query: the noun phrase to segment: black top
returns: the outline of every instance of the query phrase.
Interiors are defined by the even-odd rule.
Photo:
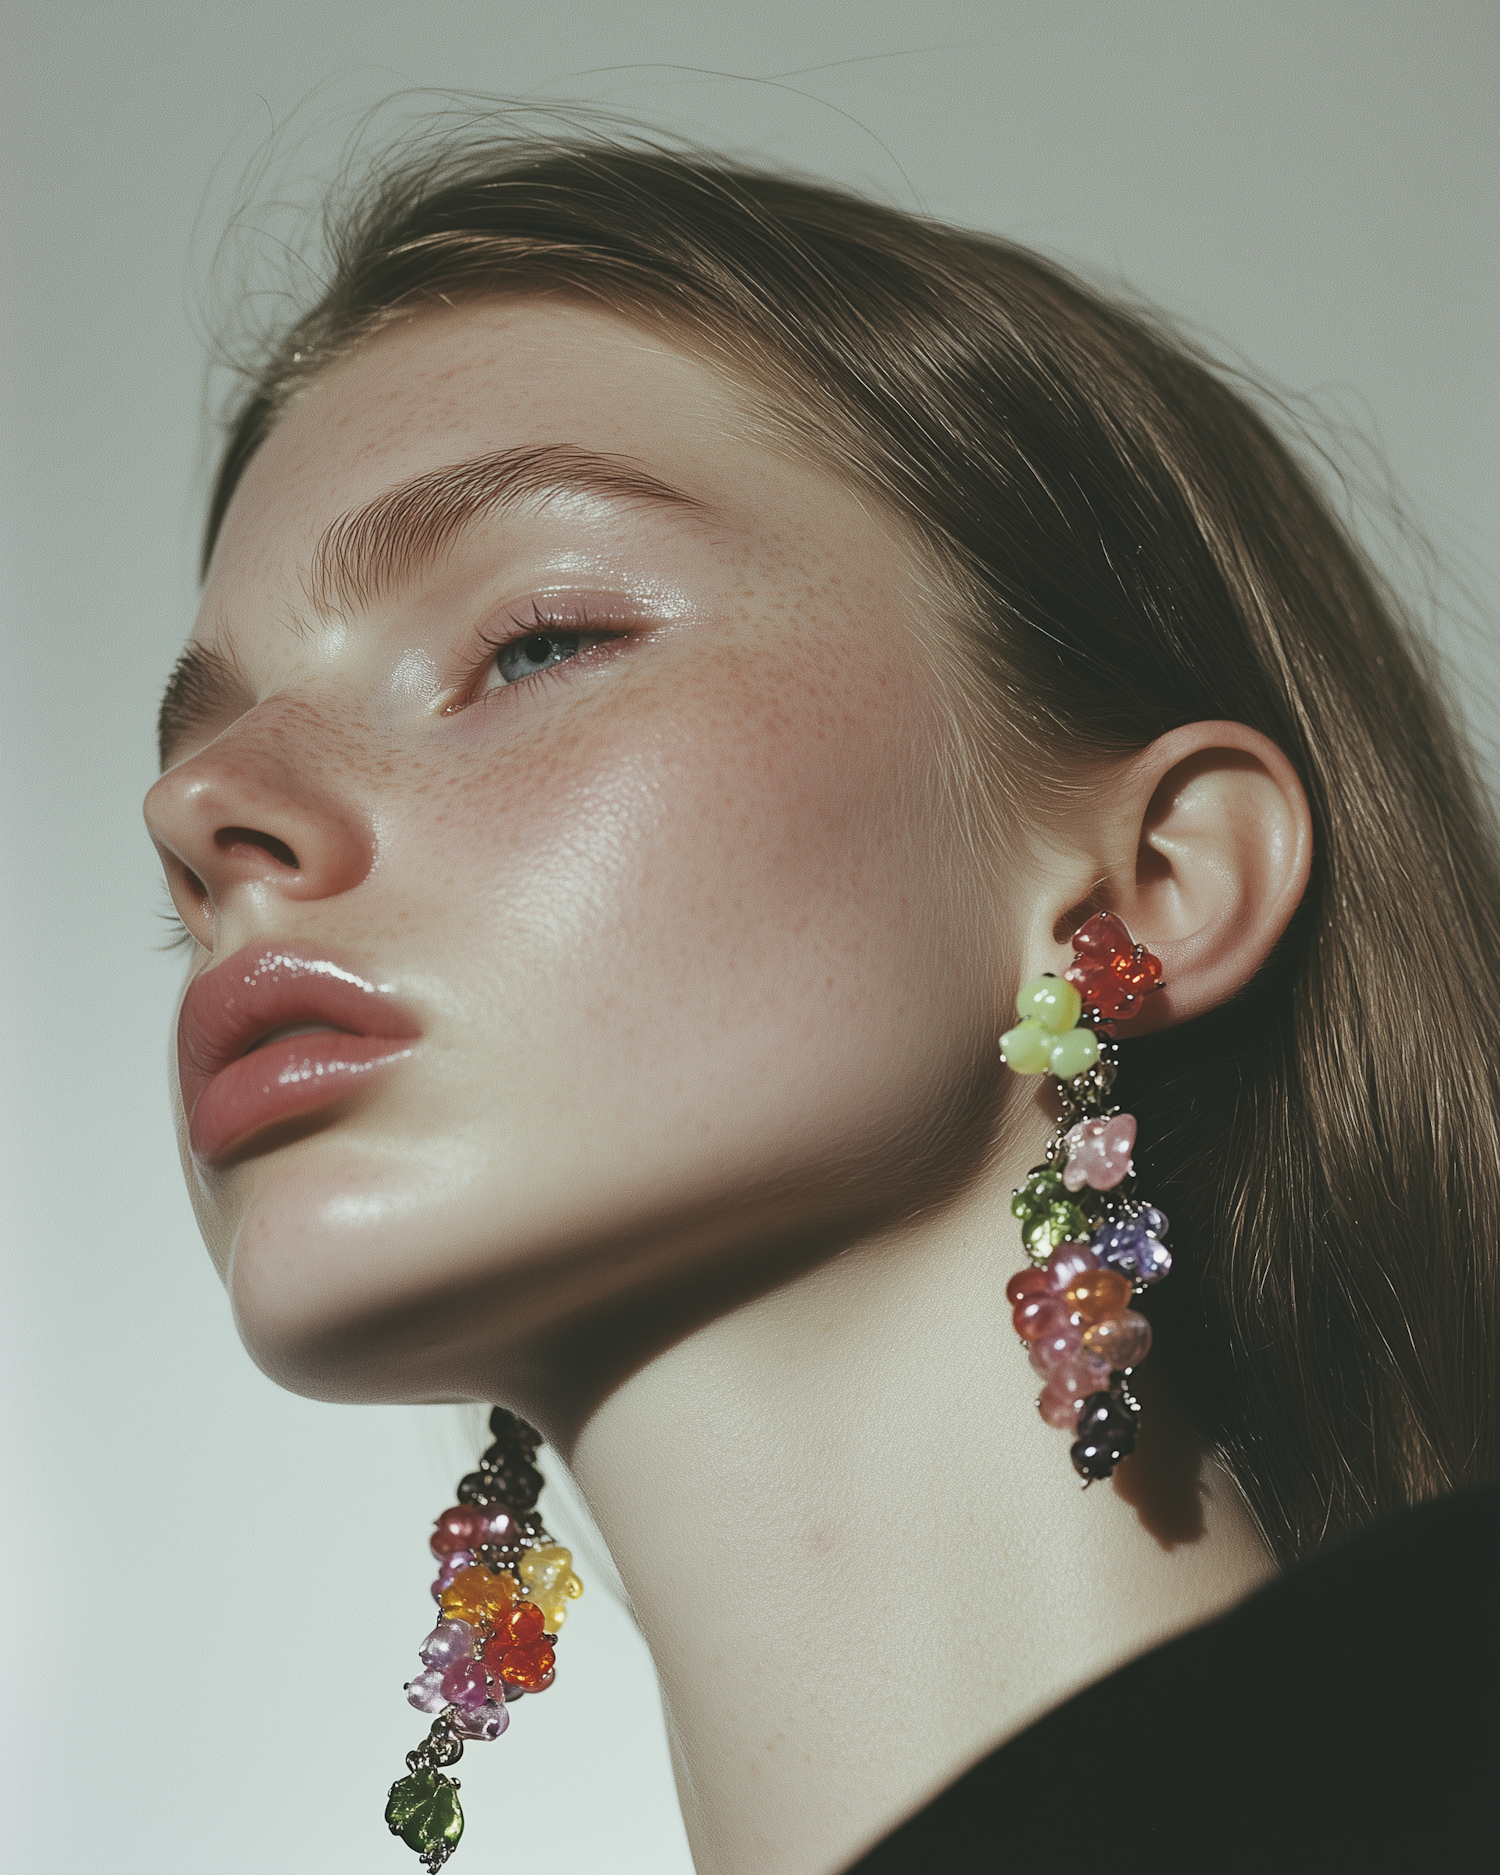
[[[981,1762],[850,1869],[847,1875],[1112,1875],[1121,1870],[1408,1872],[1500,1869],[1500,1491],[1485,1489],[1428,1504],[1312,1560],[1263,1588],[1227,1615],[1172,1641],[1080,1693]]]

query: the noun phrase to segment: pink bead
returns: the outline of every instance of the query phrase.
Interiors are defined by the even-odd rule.
[[[483,1705],[488,1695],[488,1683],[484,1668],[477,1660],[458,1661],[441,1675],[441,1691],[451,1704],[464,1710],[475,1710]]]
[[[1108,1385],[1109,1368],[1101,1363],[1082,1357],[1059,1365],[1051,1370],[1038,1402],[1038,1410],[1047,1424],[1061,1430],[1074,1430],[1086,1397]]]
[[[1133,1115],[1122,1113],[1105,1120],[1083,1121],[1071,1128],[1063,1140],[1069,1156],[1063,1173],[1063,1183],[1068,1190],[1076,1192],[1086,1184],[1099,1191],[1114,1189],[1133,1170],[1132,1155],[1138,1124]]]
[[[450,1729],[457,1735],[469,1740],[488,1741],[498,1737],[508,1728],[509,1714],[503,1702],[490,1700],[474,1710],[456,1709],[449,1720]]]
[[[443,1709],[448,1702],[441,1688],[442,1673],[437,1668],[429,1668],[408,1683],[406,1690],[409,1703],[418,1710],[434,1714]]]
[[[445,1510],[436,1521],[436,1526],[429,1540],[433,1554],[440,1557],[461,1549],[474,1549],[488,1539],[486,1535],[491,1513],[482,1507],[467,1505],[458,1505]]]
[[[461,1620],[445,1620],[440,1622],[422,1643],[419,1654],[425,1665],[444,1671],[459,1661],[473,1658],[474,1634],[470,1624]]]
[[[1071,1388],[1057,1388],[1049,1378],[1038,1399],[1038,1411],[1046,1424],[1058,1430],[1071,1430],[1076,1426],[1079,1410],[1075,1405]]]
[[[1099,1259],[1086,1243],[1070,1242],[1059,1246],[1049,1258],[1046,1266],[1050,1287],[1059,1292],[1067,1288],[1075,1276],[1099,1268]]]
[[[1078,1354],[1081,1340],[1081,1329],[1071,1322],[1040,1337],[1031,1343],[1030,1357],[1033,1367],[1042,1374],[1050,1374],[1052,1370],[1066,1362],[1072,1362]]]

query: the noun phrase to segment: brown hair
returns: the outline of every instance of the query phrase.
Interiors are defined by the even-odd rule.
[[[672,327],[742,377],[747,357],[782,423],[893,507],[960,583],[1012,770],[1055,779],[1070,752],[1137,750],[1178,724],[1227,716],[1263,730],[1296,764],[1315,818],[1313,879],[1291,930],[1249,991],[1210,1015],[1126,1050],[1153,1195],[1172,1216],[1177,1275],[1151,1298],[1161,1348],[1202,1432],[1228,1460],[1279,1559],[1291,1560],[1389,1510],[1500,1474],[1500,1392],[1494,1384],[1500,1240],[1500,1070],[1479,1016],[1500,976],[1500,874],[1490,807],[1423,654],[1285,442],[1194,348],[1026,251],[824,187],[649,144],[580,137],[537,144],[482,135],[402,152],[329,229],[327,291],[272,349],[230,428],[209,512],[205,562],[240,474],[301,381],[394,315],[445,298],[505,292],[564,295]]]

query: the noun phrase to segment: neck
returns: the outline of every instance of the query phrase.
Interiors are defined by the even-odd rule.
[[[1036,1377],[1010,1331],[1003,1285],[1020,1260],[1006,1198],[1024,1168],[1005,1164],[942,1216],[870,1239],[689,1334],[614,1389],[572,1442],[571,1466],[611,1549],[660,1673],[682,1802],[699,1875],[832,1875],[975,1761],[1072,1693],[1143,1651],[1229,1607],[1271,1574],[1271,1563],[1230,1478],[1196,1446],[1144,1367],[1140,1447],[1110,1482],[1082,1492],[1069,1463],[1067,1434],[1046,1428],[1035,1410]]]

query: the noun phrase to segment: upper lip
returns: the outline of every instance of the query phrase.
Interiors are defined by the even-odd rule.
[[[183,1103],[189,1119],[203,1090],[219,1071],[252,1050],[271,1033],[295,1024],[318,1023],[352,1034],[410,1040],[420,1034],[419,1026],[388,989],[328,957],[289,945],[249,945],[195,978],[186,990],[178,1020],[178,1066]]]

